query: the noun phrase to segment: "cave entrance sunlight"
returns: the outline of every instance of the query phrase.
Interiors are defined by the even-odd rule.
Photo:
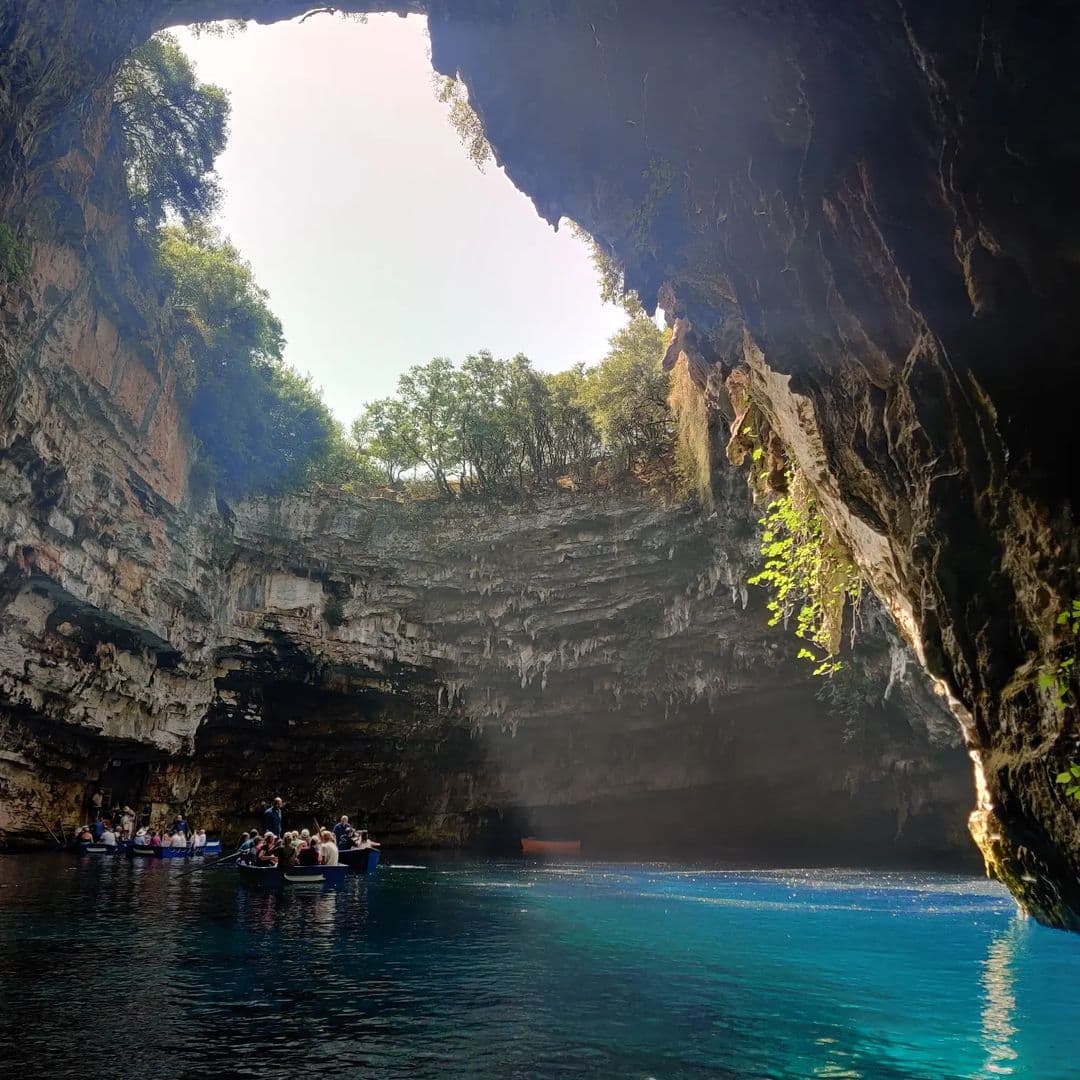
[[[173,29],[201,80],[225,88],[233,104],[229,142],[217,165],[224,194],[218,224],[249,262],[284,326],[289,364],[312,375],[338,419],[348,425],[367,401],[393,393],[398,376],[412,365],[445,355],[456,362],[483,348],[503,358],[524,352],[541,371],[562,370],[580,361],[593,364],[604,355],[609,337],[627,323],[622,307],[602,302],[587,243],[564,228],[555,233],[493,160],[480,169],[470,159],[449,119],[448,106],[437,100],[425,17],[374,14],[363,21],[328,15],[258,26],[224,36]]]

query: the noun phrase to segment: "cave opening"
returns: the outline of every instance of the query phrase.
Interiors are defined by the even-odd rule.
[[[526,354],[538,370],[551,372],[596,362],[628,317],[620,305],[602,300],[587,243],[566,227],[553,231],[485,148],[476,152],[454,128],[452,106],[440,99],[424,15],[371,14],[363,23],[329,14],[217,33],[171,30],[203,81],[225,89],[231,104],[228,141],[216,164],[223,196],[214,221],[254,269],[285,329],[287,363],[311,375],[339,419],[348,427],[367,402],[392,395],[400,373],[437,355],[459,360],[484,348],[500,358]]]

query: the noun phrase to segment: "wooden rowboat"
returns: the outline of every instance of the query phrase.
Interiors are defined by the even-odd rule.
[[[107,845],[94,842],[80,841],[78,844],[79,853],[83,855],[93,855],[116,854],[118,849],[116,845]]]
[[[343,864],[334,865],[304,866],[295,865],[286,869],[279,867],[265,867],[248,864],[238,864],[237,869],[242,883],[268,888],[336,886],[342,884],[348,873],[348,867]]]
[[[128,846],[126,854],[130,858],[142,857],[157,858],[162,858],[162,848],[159,846],[139,844],[133,842]]]
[[[379,861],[379,850],[375,848],[354,848],[339,851],[339,861],[347,867],[352,873],[369,873],[375,870]]]
[[[529,855],[576,855],[581,853],[581,840],[543,840],[533,837],[521,838],[521,848],[523,853]]]

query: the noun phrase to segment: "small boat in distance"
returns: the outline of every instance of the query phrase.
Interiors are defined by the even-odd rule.
[[[320,887],[324,885],[336,886],[343,883],[349,871],[345,864],[305,866],[296,865],[286,868],[238,863],[237,869],[242,883],[266,888],[301,887]]]
[[[533,837],[525,837],[520,840],[522,852],[527,855],[577,855],[581,853],[581,840],[544,840]]]
[[[212,841],[201,847],[191,848],[184,847],[176,848],[169,846],[153,845],[138,843],[131,841],[126,848],[126,852],[129,858],[144,857],[163,859],[179,859],[209,857],[216,857],[222,854],[222,846],[221,841]]]

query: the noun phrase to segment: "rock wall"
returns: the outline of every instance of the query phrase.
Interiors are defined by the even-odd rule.
[[[1077,592],[1078,551],[1072,518],[1077,319],[1077,11],[1071,3],[792,0],[762,7],[692,0],[662,6],[638,0],[534,3],[488,0],[343,6],[429,11],[435,65],[464,73],[500,161],[551,221],[565,213],[597,233],[626,263],[628,280],[647,299],[661,295],[688,363],[721,409],[730,407],[730,379],[803,468],[917,656],[949,696],[976,761],[978,808],[971,826],[990,866],[1037,917],[1054,925],[1080,927],[1080,831],[1076,812],[1052,782],[1057,769],[1078,753],[1074,708],[1057,709],[1036,678],[1072,650],[1055,617]],[[4,219],[35,238],[31,283],[3,293],[4,409],[14,418],[24,373],[100,267],[118,267],[101,179],[113,175],[103,121],[110,71],[126,48],[169,21],[240,15],[282,18],[302,9],[290,0],[179,0],[118,5],[90,0],[15,0],[0,15],[6,59],[0,89]],[[139,378],[108,387],[143,427],[171,411],[170,377],[159,329],[143,334]],[[177,496],[162,441],[152,460],[140,435],[137,468],[106,471],[139,504]],[[13,471],[42,467],[46,491],[55,455],[36,431],[26,436],[34,453],[8,443]],[[155,611],[136,607],[124,631],[171,644]],[[15,523],[8,570],[16,581],[38,572],[37,555],[19,555],[22,523]],[[144,331],[131,310],[101,330],[130,344]],[[75,328],[100,325],[84,310]]]
[[[742,481],[734,476],[719,510],[707,519],[688,507],[669,507],[642,494],[555,496],[517,507],[379,502],[323,493],[244,502],[226,512],[191,502],[161,532],[155,563],[142,565],[140,602],[160,617],[154,629],[113,597],[99,607],[83,600],[84,581],[46,576],[36,553],[48,538],[26,535],[22,552],[33,568],[3,611],[4,716],[1,825],[11,842],[32,837],[60,816],[73,826],[89,788],[100,782],[128,800],[150,801],[160,817],[181,809],[221,829],[248,827],[264,799],[279,791],[300,824],[349,810],[394,844],[512,844],[524,831],[572,832],[598,851],[664,850],[755,857],[961,862],[968,767],[946,714],[885,620],[871,616],[843,695],[824,703],[782,629],[770,630],[744,585],[754,546],[753,509]],[[100,569],[82,541],[82,574],[91,579]]]

